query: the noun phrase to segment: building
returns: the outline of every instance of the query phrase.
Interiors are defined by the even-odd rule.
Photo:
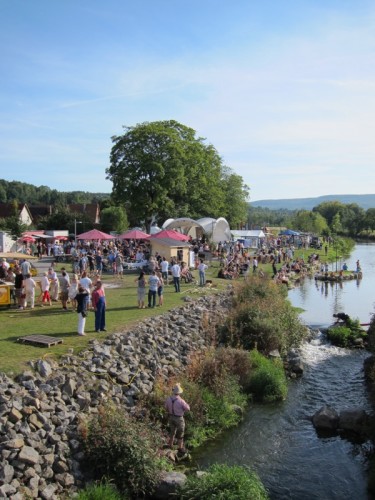
[[[6,218],[13,217],[16,215],[19,219],[20,223],[30,226],[33,221],[32,215],[26,203],[19,204],[7,203],[0,203],[0,218]]]

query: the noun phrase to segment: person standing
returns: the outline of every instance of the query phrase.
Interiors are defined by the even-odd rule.
[[[77,274],[74,274],[69,289],[68,293],[71,304],[72,309],[75,310],[77,305],[76,302],[75,298],[78,292],[78,278]]]
[[[169,264],[165,257],[163,257],[160,265],[161,269],[161,274],[165,284],[168,285],[168,274]]]
[[[114,261],[116,272],[116,276],[120,278],[121,279],[123,279],[123,264],[124,262],[122,254],[119,252],[115,255]]]
[[[59,297],[59,281],[57,275],[57,274],[51,266],[48,271],[48,277],[50,281],[50,285],[51,293],[50,293],[52,301],[57,301]]]
[[[164,283],[163,278],[160,272],[157,272],[157,276],[159,279],[159,283],[157,291],[158,299],[158,305],[160,308],[163,304],[163,295]]]
[[[78,336],[84,336],[85,334],[84,329],[85,331],[85,327],[87,312],[87,308],[88,304],[89,294],[85,288],[80,284],[78,288],[78,293],[75,298],[77,304],[77,308],[76,310],[78,314]]]
[[[99,331],[106,332],[105,324],[105,320],[106,302],[104,289],[100,280],[99,279],[96,283],[94,291],[92,293],[92,305],[94,309],[95,313],[95,332],[98,333]]]
[[[198,266],[199,276],[199,285],[201,286],[205,286],[206,280],[205,273],[208,267],[204,262],[203,259],[200,259],[200,262]]]
[[[25,307],[27,307],[27,304],[30,303],[30,308],[34,310],[35,300],[35,294],[36,282],[32,279],[30,274],[27,274],[25,279],[24,282],[24,286],[26,297],[26,302]]]
[[[156,304],[156,296],[160,282],[159,278],[156,275],[155,269],[154,272],[153,270],[149,279],[149,284],[148,301],[148,305],[149,309],[150,307],[155,308]]]
[[[178,449],[179,453],[186,453],[183,441],[185,429],[185,425],[184,414],[186,411],[190,411],[190,407],[187,402],[182,399],[181,396],[183,390],[180,384],[176,384],[172,390],[172,395],[168,397],[164,404],[169,416],[170,434],[169,443],[169,447],[173,448],[175,438],[177,439]]]
[[[26,275],[31,273],[31,266],[30,262],[25,259],[20,265],[22,274],[24,279],[26,279]]]
[[[256,256],[254,256],[253,259],[253,273],[256,273],[258,266],[258,260]]]
[[[79,284],[83,286],[83,287],[88,293],[88,307],[89,309],[91,298],[91,290],[93,285],[92,281],[87,275],[86,271],[84,271],[81,276],[80,281],[79,279]]]
[[[14,283],[15,291],[15,296],[17,301],[18,309],[22,310],[24,307],[23,288],[23,284],[24,280],[23,275],[19,266],[18,265],[15,269],[15,279]]]
[[[140,309],[144,309],[145,307],[145,295],[146,285],[145,274],[142,270],[139,276],[135,281],[137,284],[137,288],[138,308]]]
[[[48,303],[51,307],[52,304],[50,295],[49,291],[50,287],[50,283],[47,272],[44,272],[43,276],[40,283],[42,294],[42,298],[41,305],[43,308],[44,303]]]
[[[60,286],[61,294],[60,292],[61,297],[62,307],[64,311],[67,311],[67,304],[69,297],[69,293],[70,281],[67,275],[66,271],[62,271],[62,275],[59,281],[60,281]]]
[[[175,288],[175,292],[180,292],[180,283],[181,273],[181,269],[180,265],[176,262],[172,265],[171,270],[174,284]]]

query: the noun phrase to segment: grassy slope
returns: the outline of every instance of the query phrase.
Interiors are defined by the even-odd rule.
[[[118,284],[120,288],[106,288],[107,303],[106,322],[107,333],[94,333],[94,312],[89,313],[86,323],[86,337],[77,336],[77,314],[73,312],[63,312],[60,303],[53,303],[52,307],[41,307],[37,305],[34,310],[19,311],[13,308],[0,308],[0,371],[10,374],[16,374],[27,368],[27,361],[39,359],[44,356],[56,358],[73,348],[75,353],[79,353],[85,347],[91,339],[102,339],[111,333],[125,330],[140,320],[163,313],[167,310],[184,304],[183,299],[185,295],[199,296],[203,293],[211,293],[228,285],[225,280],[213,280],[218,287],[211,290],[207,288],[202,289],[193,284],[182,284],[180,293],[175,293],[173,283],[164,288],[164,304],[161,308],[138,310],[137,305],[137,290],[135,281],[137,274],[125,275],[123,280],[116,280],[110,275],[105,275],[103,279],[105,284]],[[35,334],[42,334],[63,339],[63,343],[48,348],[31,346],[17,342],[18,337]],[[214,262],[207,272],[207,278],[216,277],[218,264]],[[195,271],[196,279],[198,276],[197,270]]]

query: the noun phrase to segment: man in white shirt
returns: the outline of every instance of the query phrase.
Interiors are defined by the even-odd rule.
[[[166,285],[168,285],[168,274],[169,264],[165,257],[164,256],[160,264],[161,268],[162,277]]]
[[[200,286],[205,286],[206,279],[205,278],[205,271],[207,270],[208,266],[204,263],[203,259],[200,259],[200,263],[198,267],[199,274]]]
[[[175,292],[180,292],[180,284],[181,268],[179,264],[178,263],[174,263],[171,268],[172,275],[175,288]]]

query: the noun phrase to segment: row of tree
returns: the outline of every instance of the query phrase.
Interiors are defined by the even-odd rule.
[[[339,234],[343,236],[358,237],[365,236],[370,237],[375,235],[375,208],[370,208],[365,210],[356,204],[344,204],[337,201],[325,202],[314,207],[312,211],[308,210],[304,210],[292,211],[284,209],[280,210],[271,210],[266,208],[252,207],[249,208],[249,224],[253,227],[275,226],[278,227],[282,226],[291,228],[305,232],[309,232],[321,235]]]
[[[90,203],[99,202],[104,199],[109,198],[110,194],[100,193],[92,193],[81,191],[63,192],[52,189],[46,186],[34,186],[34,185],[18,181],[7,181],[3,179],[0,179],[0,203],[8,203],[17,200],[22,203],[25,203],[29,205],[59,205],[63,206],[74,203]]]

